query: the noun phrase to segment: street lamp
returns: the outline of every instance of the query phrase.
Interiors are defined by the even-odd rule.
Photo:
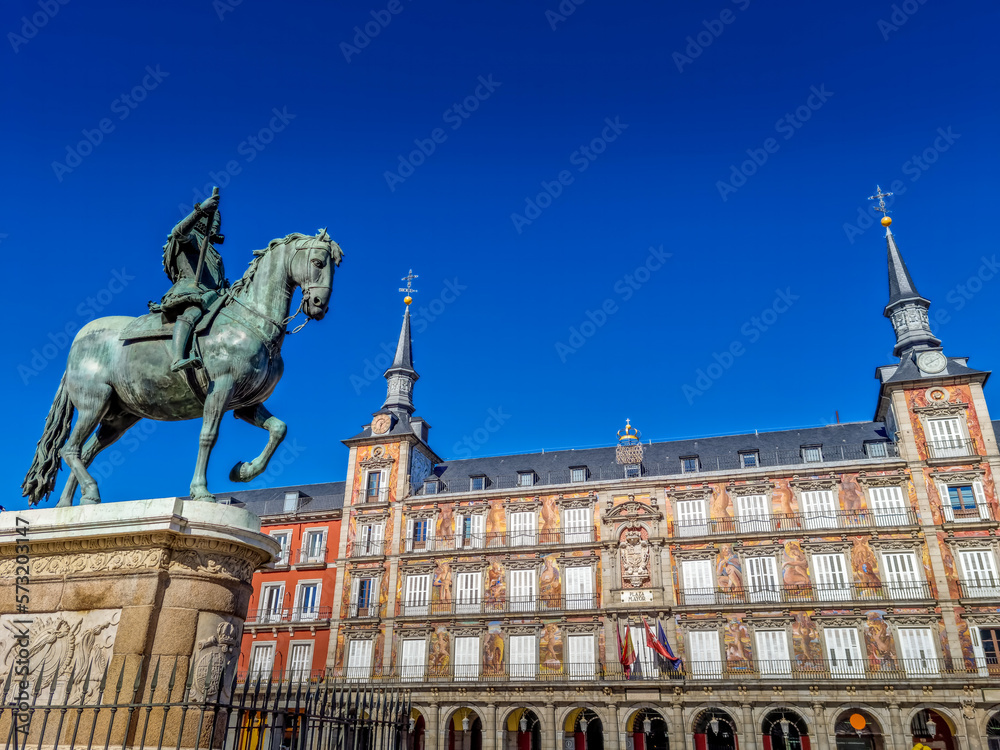
[[[790,726],[791,722],[783,715],[779,721],[782,733],[785,738],[789,737]]]
[[[647,716],[642,722],[643,730],[644,734],[647,735],[651,734],[652,722]]]
[[[462,730],[468,732],[470,728],[470,720],[468,714],[461,720]]]
[[[719,725],[720,723],[718,717],[713,715],[709,723],[710,728],[713,734],[718,735],[719,731]]]
[[[928,714],[928,718],[925,723],[929,737],[933,740],[936,736],[937,732],[937,726],[935,722],[930,714]]]
[[[526,717],[523,713],[519,723],[519,727],[521,732],[527,732],[528,723]]]
[[[415,731],[415,727],[416,721],[412,716],[409,720],[409,731],[411,734]]]
[[[579,722],[582,734],[583,734],[583,744],[584,750],[587,750],[587,738],[586,731],[587,733],[588,721],[584,718],[582,716]]]

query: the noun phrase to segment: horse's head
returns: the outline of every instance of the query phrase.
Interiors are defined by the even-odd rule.
[[[310,319],[321,320],[326,314],[332,290],[334,267],[340,264],[344,254],[338,244],[330,239],[325,228],[315,236],[307,236],[298,241],[299,245],[293,252],[290,263],[289,274],[294,283],[302,289],[302,310]]]

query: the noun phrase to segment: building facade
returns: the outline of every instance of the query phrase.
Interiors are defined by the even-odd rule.
[[[414,750],[726,750],[908,750],[918,741],[938,750],[995,750],[1000,741],[1000,577],[998,573],[998,501],[994,480],[1000,457],[983,390],[989,374],[944,351],[928,325],[929,301],[920,296],[887,226],[890,301],[884,311],[895,332],[897,362],[878,368],[879,389],[873,421],[808,429],[642,445],[629,425],[615,447],[444,462],[429,446],[430,425],[414,412],[414,369],[407,307],[383,406],[359,434],[345,441],[350,451],[337,551],[326,669],[338,682],[406,687],[414,697],[411,740]],[[647,643],[646,626],[662,631],[680,663],[660,659]],[[621,659],[623,637],[637,654],[627,670]]]

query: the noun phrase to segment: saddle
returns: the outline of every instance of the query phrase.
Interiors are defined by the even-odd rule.
[[[119,340],[126,341],[133,341],[157,339],[171,339],[173,334],[174,323],[165,319],[162,313],[156,312],[137,317],[124,328],[119,335]],[[193,332],[193,338],[205,332],[209,327],[225,304],[226,296],[221,293],[209,306],[207,310],[198,321]]]

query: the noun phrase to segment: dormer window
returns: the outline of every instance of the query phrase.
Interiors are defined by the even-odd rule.
[[[682,473],[697,473],[700,469],[700,460],[698,456],[690,456],[686,457],[681,457],[681,465]]]
[[[578,467],[570,467],[570,481],[575,483],[578,482],[586,482],[588,475],[587,467],[583,466]]]
[[[487,483],[487,477],[484,475],[475,475],[470,477],[470,491],[481,491],[486,489]]]
[[[427,495],[438,494],[439,490],[439,482],[436,480],[426,480],[424,483],[424,494]]]
[[[525,487],[532,487],[535,483],[535,473],[532,471],[521,471],[517,473],[518,486]]]
[[[625,478],[637,478],[641,476],[641,464],[625,464],[624,466]]]
[[[759,452],[755,450],[750,451],[741,451],[739,454],[741,468],[756,468],[760,466],[759,456]]]
[[[888,441],[869,441],[864,444],[865,452],[868,458],[886,458],[888,455]]]
[[[812,446],[802,446],[801,451],[802,461],[805,463],[817,463],[822,462],[823,458],[822,451],[822,446],[818,445],[814,445]]]
[[[296,513],[298,509],[300,500],[300,495],[299,491],[288,491],[284,493],[284,498],[283,509],[284,513]]]

